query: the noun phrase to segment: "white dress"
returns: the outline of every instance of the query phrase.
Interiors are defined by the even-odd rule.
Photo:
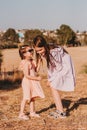
[[[53,87],[55,89],[63,91],[74,91],[75,85],[75,72],[74,68],[73,63],[69,54],[65,53],[63,50],[63,48],[59,47],[58,48],[52,49],[50,52],[51,56],[51,60],[52,62],[49,68],[48,69],[48,80],[50,83],[51,87]]]

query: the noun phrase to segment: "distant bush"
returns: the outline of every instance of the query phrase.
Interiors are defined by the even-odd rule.
[[[19,87],[20,86],[23,75],[22,72],[18,71],[14,72],[12,71],[8,71],[10,72],[5,72],[4,75],[2,74],[0,80],[0,90],[11,90]],[[4,79],[3,77],[4,76]]]
[[[87,75],[87,64],[86,66],[85,64],[83,72],[84,71]]]
[[[3,60],[3,56],[1,50],[0,51],[0,74],[1,72],[1,67]]]
[[[1,49],[14,48],[18,48],[18,43],[12,42],[13,41],[9,41],[7,42],[0,42],[0,49]]]
[[[19,81],[20,80],[16,81],[16,82],[9,79],[4,79],[6,80],[0,80],[0,90],[11,90],[19,87],[21,80]]]
[[[87,74],[87,65],[84,65],[82,71],[80,72]]]

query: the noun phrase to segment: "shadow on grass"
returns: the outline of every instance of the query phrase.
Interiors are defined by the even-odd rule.
[[[84,104],[82,105],[87,105],[87,98],[81,98],[75,102],[74,103],[70,108],[68,106],[66,110],[67,114],[68,116],[69,114],[69,113],[75,109],[77,109],[80,105]]]
[[[0,90],[7,90],[5,91],[16,89],[20,87],[21,81],[22,80],[18,80],[14,81],[6,79],[7,80],[0,80]]]
[[[48,107],[44,108],[37,112],[38,113],[42,113],[46,111],[55,107],[55,104],[52,104]]]
[[[78,108],[79,106],[83,104],[86,105],[87,105],[87,98],[80,98],[80,99],[75,102],[74,102],[70,100],[63,99],[62,101],[64,109],[65,108],[66,108],[66,112],[67,116],[69,116],[71,111],[73,111],[73,110]],[[43,110],[38,111],[38,113],[42,113],[46,111],[55,107],[55,104],[51,104],[49,107],[45,108],[41,109]],[[71,107],[70,104],[72,103],[73,103]]]

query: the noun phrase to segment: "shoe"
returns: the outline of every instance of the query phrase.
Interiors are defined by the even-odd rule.
[[[56,112],[60,118],[66,118],[66,112],[61,112],[58,110],[56,110]]]
[[[49,117],[56,119],[60,118],[59,117],[57,113],[55,112],[50,112],[48,116]]]
[[[62,118],[66,118],[66,113],[65,112],[61,112],[58,110],[57,110],[54,112],[49,113],[49,116],[47,117],[51,117],[55,119]]]
[[[22,120],[29,120],[29,117],[27,115],[23,114],[24,115],[19,115],[19,117],[18,118]]]
[[[32,112],[31,114],[30,112],[30,117],[40,117],[40,115],[35,113],[36,112]]]

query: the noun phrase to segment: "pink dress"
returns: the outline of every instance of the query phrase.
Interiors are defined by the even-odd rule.
[[[48,70],[48,80],[50,83],[51,87],[53,87],[55,89],[63,91],[74,91],[75,83],[75,73],[73,63],[69,54],[65,53],[63,50],[63,48],[59,47],[54,49],[53,49],[50,51],[51,57],[50,56],[52,63],[51,62],[50,66]]]
[[[33,76],[37,75],[35,73],[35,63],[33,62],[28,61],[24,60],[22,60],[20,66],[21,70],[23,71],[24,75],[22,82],[23,94],[23,98],[30,101],[31,99],[37,97],[44,98],[45,97],[42,89],[39,81],[31,80],[27,78],[28,75]]]

